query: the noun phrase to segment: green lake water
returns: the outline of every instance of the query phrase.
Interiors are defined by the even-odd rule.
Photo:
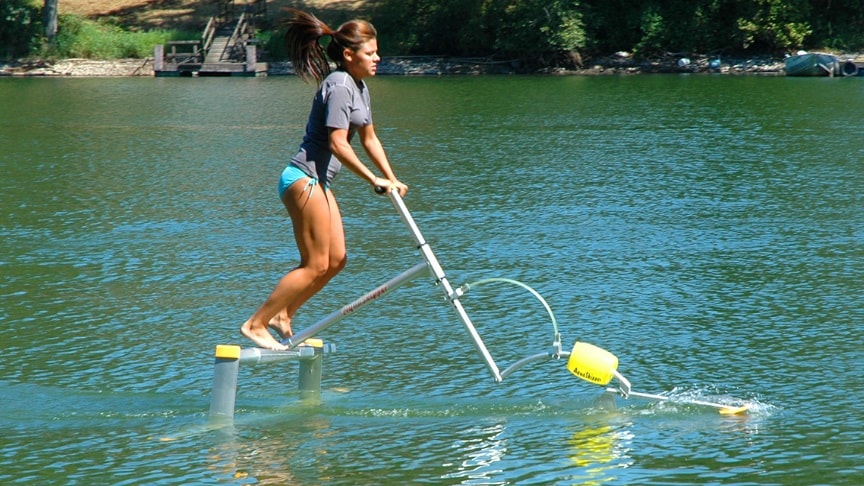
[[[314,89],[294,78],[228,79],[0,79],[0,395],[0,479],[5,484],[155,485],[230,484],[337,485],[371,484],[589,484],[858,485],[864,483],[862,320],[864,315],[864,84],[857,79],[656,75],[629,77],[380,77],[370,80],[376,128],[401,179],[412,187],[405,202],[454,285],[501,277],[528,284],[550,304],[566,351],[579,339],[613,352],[634,390],[673,397],[676,403],[617,397],[569,373],[564,359],[532,363],[496,384],[441,292],[428,278],[417,279],[350,316],[319,336],[337,348],[325,357],[320,398],[300,396],[296,362],[241,367],[233,424],[208,421],[216,344],[248,345],[237,329],[298,259],[288,219],[276,195],[277,176],[300,142]],[[302,329],[421,260],[393,206],[347,171],[334,183],[345,221],[350,258],[347,269],[296,315],[295,327]],[[499,366],[550,348],[553,322],[539,300],[517,285],[474,286],[462,301]],[[747,415],[728,416],[677,400],[749,402]]]

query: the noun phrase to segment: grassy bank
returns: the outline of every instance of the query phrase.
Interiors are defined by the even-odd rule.
[[[157,29],[145,31],[131,31],[120,26],[109,23],[92,20],[73,14],[60,15],[58,34],[53,44],[45,46],[41,51],[41,57],[58,59],[67,58],[107,59],[144,58],[152,56],[154,46],[174,40],[190,40],[200,38],[200,33],[192,31]]]
[[[4,0],[0,6],[0,59],[13,60],[52,60],[74,58],[105,60],[138,58],[143,59],[152,56],[153,47],[170,41],[199,39],[209,18],[218,14],[217,2],[202,2],[198,0],[173,0],[169,2],[153,2],[146,0],[61,0],[57,37],[49,45],[42,37],[41,0]],[[259,21],[257,36],[271,55],[280,58],[282,48],[279,42],[269,43],[274,31],[273,25],[284,7],[296,7],[315,11],[328,22],[339,23],[362,12],[373,2],[342,0],[312,0],[308,1],[272,0],[267,2],[267,12]],[[247,4],[242,0],[236,0],[234,7],[239,13]]]

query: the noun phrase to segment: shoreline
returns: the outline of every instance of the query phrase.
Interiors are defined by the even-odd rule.
[[[384,58],[379,66],[378,75],[429,76],[458,75],[579,75],[587,76],[610,75],[666,74],[780,75],[784,75],[784,61],[771,56],[755,56],[743,58],[719,59],[719,66],[715,65],[718,59],[705,56],[673,56],[637,61],[621,53],[620,55],[595,59],[578,69],[553,68],[533,71],[524,69],[518,61],[490,61],[485,59],[414,56]],[[88,59],[66,59],[55,61],[40,60],[13,62],[0,62],[0,77],[154,77],[153,58],[141,59],[96,60]],[[274,62],[268,64],[267,76],[295,75],[289,62]]]
[[[766,55],[730,58],[721,58],[698,55],[687,56],[675,55],[642,60],[633,59],[623,52],[612,56],[593,59],[580,68],[574,69],[552,68],[541,70],[527,70],[517,61],[494,61],[476,58],[451,58],[424,56],[389,57],[382,60],[378,70],[379,75],[425,76],[468,75],[562,75],[585,76],[658,74],[717,74],[739,76],[785,76],[784,59]],[[140,59],[95,60],[89,59],[66,59],[55,61],[38,60],[26,61],[0,62],[0,77],[154,77],[153,58]],[[289,62],[273,62],[267,65],[266,76],[295,75]],[[839,54],[839,58],[856,60],[864,57],[860,54]]]

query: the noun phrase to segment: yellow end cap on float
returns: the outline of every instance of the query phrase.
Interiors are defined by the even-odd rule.
[[[322,339],[314,338],[308,338],[300,344],[304,344],[312,347],[319,348],[323,348],[324,343]]]
[[[215,357],[218,359],[239,359],[241,352],[241,347],[237,345],[217,345],[216,348]]]
[[[741,414],[749,410],[750,406],[745,404],[741,406],[735,407],[726,407],[719,409],[719,413],[723,415],[736,415]]]
[[[611,381],[618,366],[618,358],[609,352],[596,346],[586,343],[576,342],[572,350],[567,363],[568,370],[575,375],[589,382],[599,385],[606,385]]]

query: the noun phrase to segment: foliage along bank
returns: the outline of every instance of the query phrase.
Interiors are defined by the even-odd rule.
[[[824,48],[845,51],[861,49],[864,45],[864,0],[708,0],[450,0],[378,0],[361,13],[378,27],[381,43],[390,55],[419,55],[481,57],[499,60],[516,60],[528,66],[541,67],[556,66],[577,67],[583,57],[594,57],[624,51],[643,58],[666,53],[783,53],[805,48]],[[122,26],[88,21],[72,16],[61,16],[58,36],[51,45],[46,45],[42,36],[40,0],[1,0],[0,5],[0,58],[12,59],[27,56],[108,58],[149,56],[153,45],[183,38],[195,38],[199,32],[136,32],[134,26]],[[262,36],[271,40],[267,43],[272,60],[279,60],[281,48],[277,32],[269,30]],[[338,21],[327,17],[331,12],[323,11],[319,13],[325,21]]]
[[[780,54],[804,48],[824,48],[838,50],[855,50],[864,47],[864,0],[833,2],[829,0],[467,0],[380,0],[373,19],[383,40],[387,36],[402,54],[445,54],[459,56],[493,56],[500,59],[512,58],[544,65],[577,62],[581,56],[599,56],[625,51],[642,58],[667,53],[724,53],[728,54],[761,53]]]

